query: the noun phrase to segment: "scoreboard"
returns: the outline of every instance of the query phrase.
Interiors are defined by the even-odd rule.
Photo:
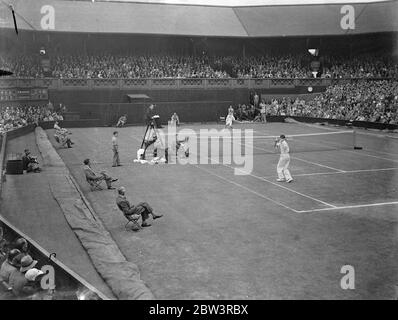
[[[48,90],[49,89],[45,88],[35,87],[37,88],[0,88],[0,102],[7,101],[23,101],[44,100],[48,100]]]

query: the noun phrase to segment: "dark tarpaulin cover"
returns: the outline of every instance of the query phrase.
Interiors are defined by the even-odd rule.
[[[141,299],[143,300],[154,299],[153,295],[140,278],[140,273],[138,268],[134,263],[127,261],[117,245],[95,214],[89,206],[86,199],[83,199],[77,188],[75,183],[63,161],[50,143],[46,133],[42,128],[38,127],[35,132],[37,144],[43,159],[45,167],[57,167],[57,173],[50,180],[50,188],[53,195],[60,206],[68,223],[77,236],[88,253],[96,269],[117,297],[124,300],[134,300]]]

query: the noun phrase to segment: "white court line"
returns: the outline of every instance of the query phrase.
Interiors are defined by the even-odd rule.
[[[295,156],[291,156],[291,158],[307,163],[321,167],[322,167],[336,171],[342,173],[346,172],[346,171],[336,168],[328,166],[314,162],[299,158]],[[271,152],[266,149],[258,147],[252,147],[249,145],[247,145],[249,148],[256,149],[268,152]],[[238,142],[238,144],[242,146],[247,146],[245,145]]]
[[[342,151],[353,153],[357,155],[361,155],[374,158],[380,159],[384,160],[398,163],[398,160],[390,159],[391,158],[386,158],[378,156],[372,155],[365,153],[364,153],[361,151],[356,152],[354,151],[348,150],[344,150]]]
[[[207,156],[208,159],[211,160],[215,161],[214,164],[219,164],[225,167],[229,168],[233,170],[237,170],[242,172],[245,174],[260,180],[265,181],[280,188],[284,189],[301,196],[312,200],[312,201],[321,203],[329,207],[336,207],[333,205],[318,199],[305,194],[299,192],[284,186],[279,183],[276,183],[262,177],[260,177],[249,172],[247,172],[237,167],[233,167],[233,166],[222,163],[221,164],[219,160],[216,160],[213,158]]]
[[[362,152],[364,151],[353,151],[345,149],[341,149],[341,151],[345,152],[349,152],[354,154],[357,155],[367,156],[370,157],[384,160],[398,163],[398,160],[391,159],[378,156],[372,155],[365,153]],[[337,145],[324,142],[322,143],[324,144],[319,143],[311,142],[306,141],[305,143],[313,145],[320,145],[320,146],[324,145],[328,145],[332,147],[338,148],[339,146]],[[343,132],[347,132],[348,131],[341,131]],[[354,131],[350,131],[348,132],[353,132]]]
[[[310,161],[299,158],[295,156],[291,156],[291,158],[304,162],[315,165],[321,167],[327,168],[332,170],[336,170],[334,171],[341,173],[347,172],[346,171],[332,167],[324,165]]]
[[[374,133],[368,132],[356,131],[357,135],[358,134],[364,135],[371,136],[379,138],[385,138],[398,139],[398,135],[396,136],[388,135],[380,133]]]
[[[394,139],[398,139],[398,136],[394,136],[376,133],[357,131],[359,130],[353,130],[356,134],[368,136],[372,136],[372,137],[385,139],[386,138]],[[315,125],[298,122],[297,123],[297,124],[309,127],[311,127],[327,131],[335,131],[336,128],[333,128],[323,127]],[[365,150],[368,150],[377,153],[391,155],[398,155],[398,153],[384,152],[378,151],[373,149],[365,148]],[[255,132],[262,133],[258,131],[257,131],[253,131]],[[346,131],[347,130],[342,130],[342,132]]]
[[[238,170],[257,179],[264,181],[265,181],[278,187],[284,189],[301,196],[312,200],[312,201],[321,203],[324,205],[332,208],[336,206],[333,205],[328,203],[310,196],[304,194],[294,190],[273,182],[264,178],[254,175],[251,173],[246,172],[240,168],[236,168],[232,166],[221,163],[213,158],[207,156],[208,159],[211,160],[215,161],[216,165],[218,163],[224,166],[233,170]],[[297,210],[292,209],[275,201],[270,199],[271,198],[266,198],[269,200],[275,203],[277,203],[295,212],[297,212]],[[137,140],[139,139],[137,138],[133,137]],[[200,168],[195,165],[194,164],[195,167]],[[207,172],[208,171],[203,169],[203,170]],[[195,154],[196,153],[191,152],[191,153]],[[247,187],[242,186],[242,187],[246,188]],[[267,197],[263,196],[261,196],[265,198]],[[238,184],[236,183],[236,185],[240,185]]]
[[[356,173],[367,172],[374,172],[385,171],[398,170],[398,167],[393,167],[395,168],[389,168],[371,169],[353,170],[349,171],[335,172],[322,172],[312,173],[296,174],[294,175],[295,177],[306,176],[327,175],[342,174]],[[271,178],[275,176],[273,176],[268,176],[264,178]]]
[[[295,212],[299,213],[309,213],[322,211],[337,210],[351,209],[368,207],[372,207],[390,205],[398,205],[398,201],[393,201],[391,202],[375,203],[371,204],[353,205],[347,206],[343,206],[331,208],[325,208],[306,210],[299,210]]]
[[[385,152],[377,151],[373,149],[370,149],[366,147],[364,149],[372,152],[386,155],[394,156],[398,156],[398,153]]]
[[[369,207],[389,205],[397,205],[398,201],[390,202],[379,203],[359,205],[343,206],[338,207],[330,204],[323,201],[301,193],[281,185],[273,182],[261,177],[252,174],[248,174],[255,178],[265,181],[299,195],[310,199],[316,202],[319,202],[327,206],[329,208],[324,208],[305,210],[297,210],[290,207],[272,199],[251,189],[231,180],[204,169],[196,165],[192,165],[195,167],[210,174],[230,183],[246,190],[262,198],[272,202],[287,209],[296,213],[311,213],[323,211],[334,210],[352,209],[357,208]],[[388,168],[384,169],[369,169],[368,171],[394,170],[398,169],[398,168]],[[227,165],[220,163],[224,166],[234,170],[236,169],[246,173],[246,172],[238,168]],[[351,171],[346,172],[339,170],[339,172],[325,173],[324,174],[350,173]],[[351,172],[364,172],[367,170],[355,170]],[[135,139],[139,141],[139,138],[133,137]],[[212,160],[209,156],[208,159]],[[218,163],[220,161],[215,161]]]
[[[198,166],[199,165],[192,165],[195,167],[207,173],[225,181],[229,183],[244,189],[247,191],[276,204],[283,207],[296,213],[300,212],[283,204],[253,190],[243,185],[231,180],[219,175],[212,172],[203,168]]]

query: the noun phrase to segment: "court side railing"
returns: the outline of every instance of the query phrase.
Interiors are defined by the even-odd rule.
[[[74,293],[73,298],[81,299],[83,294],[96,297],[96,299],[109,300],[110,298],[105,295],[75,272],[56,258],[56,254],[48,252],[35,241],[12,224],[4,217],[0,214],[0,226],[5,237],[10,239],[14,239],[22,237],[28,241],[31,247],[31,252],[38,261],[41,266],[45,265],[52,266],[55,272],[55,278],[56,290],[62,294],[64,290],[71,291]],[[5,179],[5,168],[6,148],[8,139],[26,134],[34,129],[33,125],[30,126],[19,128],[15,130],[1,134],[0,135],[0,141],[1,145],[0,152],[0,167],[1,171],[0,176],[0,203],[6,199],[2,199],[3,186]],[[68,300],[72,297],[68,293]]]
[[[254,89],[289,88],[301,86],[311,87],[324,86],[329,86],[333,84],[363,81],[398,80],[398,78],[344,78],[340,79],[332,78],[213,78],[115,78],[107,78],[103,79],[99,78],[90,79],[80,78],[67,78],[63,79],[57,78],[2,78],[0,81],[0,88],[39,88],[62,89],[87,88],[89,89],[102,88],[110,88],[129,89],[133,88],[142,89],[179,89],[200,88],[204,89],[211,88],[239,88]]]

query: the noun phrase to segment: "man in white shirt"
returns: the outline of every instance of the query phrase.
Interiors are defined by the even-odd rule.
[[[174,112],[171,118],[171,121],[172,125],[179,126],[180,123],[178,115]]]
[[[118,147],[118,141],[117,139],[118,135],[118,131],[114,131],[113,134],[112,141],[113,159],[113,163],[112,167],[114,167],[121,166],[120,161]]]
[[[288,169],[290,162],[289,148],[285,135],[281,134],[279,138],[275,140],[275,148],[278,148],[280,152],[280,156],[279,161],[277,165],[277,169],[278,177],[277,181],[279,182],[283,182],[285,181],[289,183],[293,181],[293,179]]]

